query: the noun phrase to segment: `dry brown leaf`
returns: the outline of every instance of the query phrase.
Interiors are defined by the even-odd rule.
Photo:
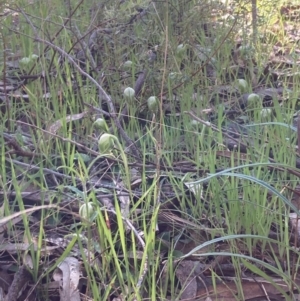
[[[72,257],[67,257],[64,261],[60,263],[53,273],[53,279],[60,282],[60,301],[80,301],[80,295],[78,290],[78,286],[80,275],[80,266],[79,262],[76,258]]]
[[[5,292],[7,292],[13,280],[13,276],[6,271],[2,270],[4,271],[0,271],[0,291]],[[1,299],[1,295],[0,297],[0,300],[3,300],[4,298]]]
[[[19,297],[20,299],[18,300],[25,300],[26,296],[22,296],[25,289],[28,283],[31,279],[31,275],[30,273],[25,266],[20,266],[19,270],[15,273],[13,281],[10,286],[7,294],[4,300],[5,301],[17,301]]]
[[[195,270],[196,266],[198,263],[194,261],[184,260],[179,263],[177,267],[175,272],[176,276],[181,284],[182,290],[180,297],[180,300],[188,299],[190,301],[196,300],[195,299],[197,292],[197,282]]]

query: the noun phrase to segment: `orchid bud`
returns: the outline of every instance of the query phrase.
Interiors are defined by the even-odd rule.
[[[127,98],[133,98],[135,95],[135,90],[133,88],[129,87],[127,87],[124,91],[124,96]]]
[[[123,64],[124,69],[131,69],[133,64],[133,62],[129,60],[127,61]]]
[[[242,79],[238,79],[237,82],[237,87],[240,91],[241,93],[245,93],[248,89],[248,84],[246,80]]]
[[[114,141],[116,138],[115,136],[107,133],[103,133],[105,134],[102,134],[100,138],[99,137],[98,145],[100,153],[109,153],[114,147]]]
[[[272,109],[268,108],[264,108],[260,111],[260,115],[262,119],[267,119],[270,115],[271,117],[272,111]]]
[[[158,102],[156,97],[154,96],[150,96],[152,97],[149,97],[147,101],[148,109],[153,113],[155,113],[157,111],[158,107]]]
[[[95,210],[92,202],[89,202],[82,204],[79,210],[79,214],[82,218],[87,219],[89,219],[93,214]]]
[[[186,48],[184,44],[181,44],[177,46],[176,53],[179,57],[183,57],[186,52]]]
[[[262,105],[262,101],[259,95],[254,93],[251,93],[247,98],[247,108],[255,109],[256,108],[260,108]]]
[[[107,131],[108,129],[106,122],[103,118],[98,118],[93,124],[95,127],[102,131]]]
[[[179,75],[175,72],[171,72],[171,74],[170,72],[168,76],[171,81],[175,80],[178,76]]]

